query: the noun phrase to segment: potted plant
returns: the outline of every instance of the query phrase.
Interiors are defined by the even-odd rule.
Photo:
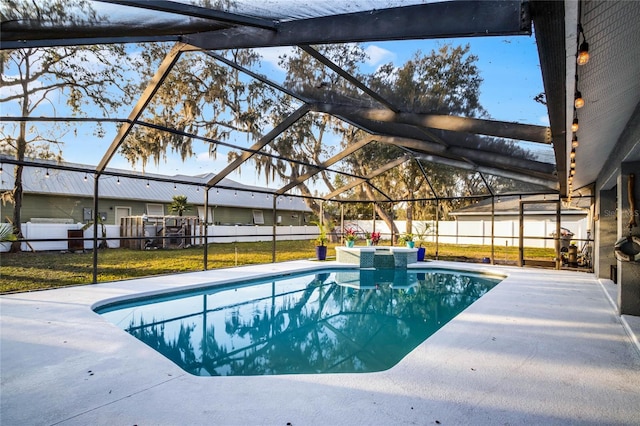
[[[316,259],[322,261],[326,260],[327,248],[326,244],[328,241],[327,232],[327,228],[323,223],[317,222],[313,222],[318,228],[319,236],[315,239],[316,245]]]
[[[404,244],[409,248],[414,248],[415,243],[414,240],[414,235],[411,233],[405,233],[400,237],[399,242],[401,245]]]
[[[369,231],[365,231],[365,237],[367,247],[372,245],[372,235]]]
[[[417,259],[419,261],[424,261],[425,256],[427,248],[423,247],[424,242],[424,238],[429,232],[430,224],[424,222],[414,227],[414,231],[417,239],[418,248]]]
[[[357,238],[356,230],[352,228],[346,228],[344,232],[345,243],[347,247],[353,247]]]
[[[381,233],[379,232],[372,232],[371,235],[371,245],[376,246],[379,242],[381,237]]]

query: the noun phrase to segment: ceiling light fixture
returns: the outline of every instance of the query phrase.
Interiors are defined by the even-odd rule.
[[[146,186],[148,189],[150,186],[150,185],[149,181],[147,181]]]
[[[48,169],[46,171],[45,178],[49,178],[50,177]]]
[[[118,176],[116,184],[117,183],[119,186],[120,184],[120,180]]]

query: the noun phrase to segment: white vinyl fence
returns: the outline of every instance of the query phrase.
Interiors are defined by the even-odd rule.
[[[491,245],[491,220],[466,220],[464,221],[439,221],[438,226],[438,242],[446,244],[483,245]],[[555,248],[555,242],[552,238],[556,230],[555,218],[551,220],[533,220],[525,218],[524,225],[524,247]],[[519,220],[495,220],[494,225],[494,246],[519,246]],[[568,228],[575,234],[573,238],[578,240],[587,238],[588,222],[586,217],[562,219],[562,226]],[[418,221],[414,220],[412,234],[424,224],[429,225],[429,230],[424,239],[427,242],[436,242],[436,221]],[[360,232],[373,231],[373,221],[345,221],[345,227],[352,227]],[[375,226],[376,231],[382,233],[382,238],[388,240],[390,236],[390,228],[382,221],[376,221]],[[406,232],[406,221],[395,221],[396,225],[400,234]],[[540,239],[544,236],[548,239]]]
[[[22,244],[22,251],[64,251],[69,250],[71,244],[67,236],[67,230],[80,230],[85,224],[35,223],[27,222],[22,225],[22,231],[26,240],[41,240],[50,239],[56,241],[30,241]],[[227,226],[209,225],[208,230],[208,243],[246,242],[271,241],[273,230],[272,226]],[[308,240],[317,238],[317,226],[276,226],[276,237],[277,241],[290,240]],[[120,248],[120,225],[105,225],[106,235],[106,243],[109,248]],[[93,246],[93,226],[84,231],[84,249],[91,250]],[[204,237],[204,228],[196,228],[191,236],[196,244],[202,244]],[[11,243],[0,243],[0,252],[7,252]],[[102,231],[99,227],[98,231],[99,245],[102,238]]]
[[[65,251],[69,249],[68,230],[80,230],[85,224],[34,223],[28,222],[22,226],[24,236],[28,240],[36,240],[53,239],[57,241],[31,241],[30,246],[23,242],[22,246],[23,251]],[[483,220],[474,221],[440,221],[438,225],[439,243],[491,245],[491,221]],[[208,225],[208,243],[216,243],[271,241],[273,228],[270,226]],[[555,230],[555,220],[525,220],[524,231],[526,247],[537,247],[554,248],[555,244],[552,239],[525,238],[529,237],[551,237]],[[517,220],[496,220],[494,230],[494,245],[499,246],[518,246],[519,224]],[[317,237],[317,227],[312,225],[302,226],[276,226],[276,240],[309,240]],[[575,239],[587,239],[588,220],[583,217],[563,221],[563,226],[573,231]],[[120,248],[120,227],[116,225],[105,225],[106,233],[106,243],[109,248]],[[373,221],[347,221],[344,226],[350,226],[362,233],[373,230]],[[424,239],[428,242],[435,242],[435,222],[413,221],[414,226],[413,233],[424,222],[430,226],[429,233]],[[84,230],[84,248],[90,251],[93,247],[93,227]],[[390,237],[390,230],[383,221],[376,221],[375,228],[387,241]],[[198,227],[191,236],[195,244],[203,244],[204,228]],[[405,233],[406,221],[395,221],[400,233]],[[8,251],[9,243],[0,243],[0,251]],[[101,240],[102,232],[100,228],[97,234]]]

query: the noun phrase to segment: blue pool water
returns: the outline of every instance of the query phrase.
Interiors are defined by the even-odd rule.
[[[442,326],[496,285],[501,279],[479,274],[441,270],[323,270],[312,273],[276,277],[266,280],[243,282],[233,286],[211,287],[200,291],[113,305],[96,310],[104,317],[158,351],[192,375],[206,376],[302,374],[381,371],[390,368]]]

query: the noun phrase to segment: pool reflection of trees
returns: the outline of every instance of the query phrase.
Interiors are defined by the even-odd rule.
[[[142,317],[130,323],[127,331],[166,356],[188,372],[197,375],[259,375],[382,371],[391,367],[438,329],[499,282],[492,278],[446,272],[436,273],[417,273],[409,271],[379,270],[372,275],[370,270],[359,278],[369,284],[354,288],[336,283],[336,274],[319,274],[301,290],[277,294],[274,283],[269,297],[224,307],[207,310],[207,298],[217,297],[216,294],[203,295],[203,311],[145,323]],[[179,333],[169,336],[165,335],[165,324],[180,321]],[[398,288],[391,284],[398,274],[407,274],[406,282],[413,284]],[[224,333],[216,329],[211,320],[224,314]],[[195,332],[201,324],[203,333]]]

